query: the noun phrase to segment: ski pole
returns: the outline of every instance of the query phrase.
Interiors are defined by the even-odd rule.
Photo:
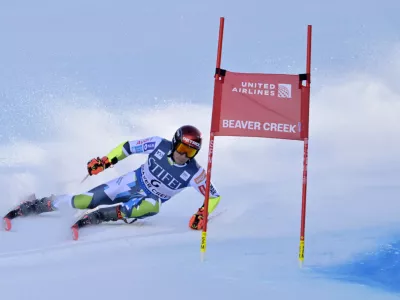
[[[81,181],[80,183],[82,184],[89,176],[89,174],[87,174]]]

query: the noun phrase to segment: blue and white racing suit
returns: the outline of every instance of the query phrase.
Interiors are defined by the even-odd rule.
[[[91,209],[101,205],[113,205],[117,203],[121,203],[121,211],[124,217],[131,218],[143,218],[157,214],[160,210],[161,204],[169,200],[174,196],[188,187],[193,187],[204,196],[206,188],[206,170],[197,163],[195,159],[191,159],[184,165],[175,164],[171,157],[172,155],[172,142],[166,139],[156,136],[146,138],[122,142],[107,155],[110,161],[116,158],[120,161],[133,154],[148,154],[147,160],[138,168],[110,181],[100,185],[82,194],[73,195],[70,199],[72,206],[79,209]],[[212,183],[210,185],[209,214],[215,209],[220,200],[220,195]]]

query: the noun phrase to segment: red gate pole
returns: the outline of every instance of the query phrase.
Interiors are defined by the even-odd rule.
[[[210,131],[210,136],[208,158],[207,172],[206,183],[205,195],[204,208],[204,219],[205,221],[202,233],[201,240],[201,245],[200,249],[201,253],[201,261],[204,261],[205,254],[206,250],[207,234],[208,214],[209,200],[210,187],[211,177],[212,163],[214,144],[215,121],[219,122],[219,120],[215,120],[214,109],[213,110],[213,118]],[[220,77],[218,73],[221,66],[222,47],[224,24],[224,17],[220,17],[220,21],[217,58],[216,65],[215,84],[214,88],[213,109],[215,103],[220,103],[219,94],[219,89],[215,87],[219,84]],[[219,106],[219,104],[216,105]]]
[[[307,98],[307,107],[303,107],[302,110],[304,112],[304,116],[303,121],[306,121],[305,127],[304,146],[303,169],[302,195],[301,223],[300,234],[299,259],[300,266],[302,266],[304,261],[304,253],[305,231],[306,207],[307,179],[308,173],[307,169],[308,167],[308,156],[309,128],[308,124],[309,120],[309,101]],[[307,43],[307,48],[306,71],[307,75],[306,86],[305,88],[308,89],[307,96],[308,98],[310,94],[309,92],[311,80],[311,40],[312,26],[308,24]],[[301,104],[304,105],[304,103]]]

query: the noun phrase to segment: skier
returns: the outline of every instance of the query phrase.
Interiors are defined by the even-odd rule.
[[[202,133],[195,127],[188,124],[179,128],[174,135],[172,141],[156,136],[123,142],[102,158],[98,157],[89,161],[87,165],[88,175],[95,175],[116,164],[130,155],[140,153],[148,154],[147,161],[138,168],[110,181],[95,187],[85,193],[72,195],[70,194],[46,197],[24,202],[7,214],[4,218],[6,230],[11,230],[11,220],[19,216],[25,216],[47,212],[57,211],[64,205],[70,208],[81,209],[93,209],[101,205],[107,205],[86,214],[72,226],[73,239],[78,239],[78,229],[84,226],[98,224],[103,222],[123,220],[128,223],[127,219],[134,218],[130,223],[137,220],[155,215],[159,213],[161,205],[186,188],[190,186],[194,188],[204,196],[206,188],[206,170],[196,162],[195,158],[202,146]],[[204,225],[204,201],[203,204],[189,220],[189,228],[201,231]],[[220,200],[220,195],[210,182],[209,214],[216,208]]]

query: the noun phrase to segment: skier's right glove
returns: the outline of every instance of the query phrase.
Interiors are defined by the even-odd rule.
[[[104,156],[104,157],[100,159],[99,157],[95,158],[88,162],[87,167],[89,175],[96,175],[108,168],[112,165],[107,156]]]
[[[191,218],[189,222],[189,226],[191,229],[198,230],[202,230],[204,225],[204,217],[203,215],[204,211],[204,207],[201,207],[198,211],[198,212],[194,214]]]

